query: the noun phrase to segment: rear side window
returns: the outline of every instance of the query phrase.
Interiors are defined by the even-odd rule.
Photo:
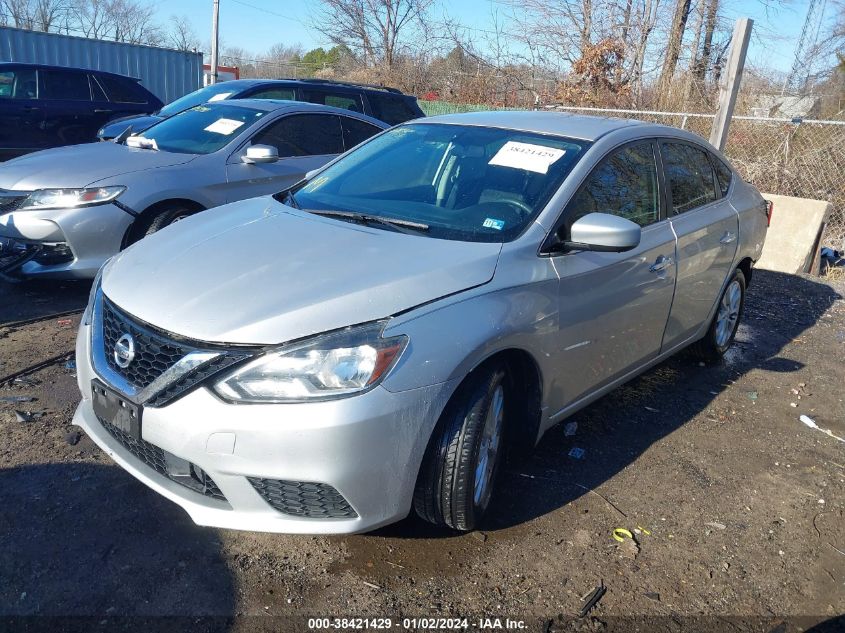
[[[40,98],[50,100],[90,101],[92,96],[87,73],[68,71],[40,70],[39,74],[41,81],[41,87]]]
[[[711,154],[711,160],[715,170],[717,180],[722,197],[726,196],[732,182],[733,174],[730,168],[726,165],[717,157]]]
[[[270,124],[253,138],[252,144],[264,144],[276,147],[280,157],[290,157],[320,155],[338,154],[343,152],[343,141],[339,116],[314,114],[303,114],[287,116]]]
[[[98,78],[111,102],[120,103],[142,104],[147,103],[147,96],[139,87],[136,83],[130,80],[122,79],[103,75]]]
[[[268,88],[259,90],[244,97],[245,98],[264,99],[295,100],[294,90],[289,88],[275,88]]]
[[[624,147],[610,154],[590,175],[569,204],[570,211],[567,220],[570,224],[579,218],[591,212],[606,213],[626,218],[642,226],[646,226],[659,220],[659,205],[657,173],[652,142],[648,141]]]
[[[367,97],[369,101],[374,117],[379,119],[391,125],[395,125],[419,117],[419,113],[415,111],[405,98],[391,95],[387,93],[382,94],[378,93],[368,93]]]
[[[37,87],[36,74],[35,70],[25,69],[10,71],[0,71],[0,98],[27,99],[37,99]]]
[[[356,112],[363,113],[362,101],[360,95],[343,92],[338,92],[310,89],[306,89],[302,91],[304,101],[336,107],[349,110]]]
[[[381,131],[381,129],[369,123],[349,117],[340,117],[344,141],[345,149],[350,149],[371,137]]]
[[[672,211],[675,216],[713,202],[716,198],[716,193],[713,169],[705,151],[688,144],[680,143],[664,143],[662,146],[665,169],[672,197]]]

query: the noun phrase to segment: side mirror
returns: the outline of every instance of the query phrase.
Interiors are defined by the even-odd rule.
[[[250,146],[247,149],[245,155],[242,156],[242,162],[249,164],[255,164],[272,163],[278,161],[279,157],[277,148],[273,146],[259,144]]]
[[[641,240],[641,226],[625,218],[605,213],[590,213],[573,222],[568,239],[562,243],[567,250],[586,250],[602,252],[623,252],[628,251],[638,246]]]

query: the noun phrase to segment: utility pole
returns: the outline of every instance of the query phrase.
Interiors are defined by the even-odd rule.
[[[713,124],[709,140],[712,145],[722,151],[726,144],[730,122],[733,115],[742,75],[753,24],[753,20],[749,18],[741,18],[736,21],[731,41],[731,46],[728,58],[726,71],[722,75],[720,83],[720,92],[718,108]]]
[[[213,0],[213,16],[211,42],[211,50],[210,73],[209,83],[213,84],[217,83],[218,74],[219,44],[219,0]]]

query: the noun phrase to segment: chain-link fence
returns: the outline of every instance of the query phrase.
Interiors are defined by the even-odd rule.
[[[845,251],[845,122],[741,117],[734,117],[731,123],[725,153],[747,181],[751,182],[763,192],[830,201],[832,206],[832,212],[822,240],[822,244]],[[682,113],[556,106],[555,110],[621,118],[635,119],[674,126],[694,132],[707,139],[715,116],[711,114]],[[488,106],[429,101],[419,101],[427,115],[442,114],[492,109]]]

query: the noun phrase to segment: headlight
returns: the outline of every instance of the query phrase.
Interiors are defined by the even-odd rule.
[[[95,277],[90,291],[87,305],[83,314],[82,321],[82,325],[90,325],[93,313],[93,307],[97,292],[101,284],[102,275],[105,268],[111,261],[113,257],[109,257],[100,267]]]
[[[404,336],[382,338],[384,321],[335,333],[318,336],[298,344],[272,351],[233,371],[214,385],[215,392],[227,401],[250,403],[278,403],[338,398],[366,391],[378,384],[390,371],[406,346],[409,339]]]
[[[73,208],[97,205],[109,202],[117,198],[127,189],[123,186],[111,186],[107,187],[101,187],[74,189],[43,189],[32,192],[23,203],[19,210],[37,210]]]

